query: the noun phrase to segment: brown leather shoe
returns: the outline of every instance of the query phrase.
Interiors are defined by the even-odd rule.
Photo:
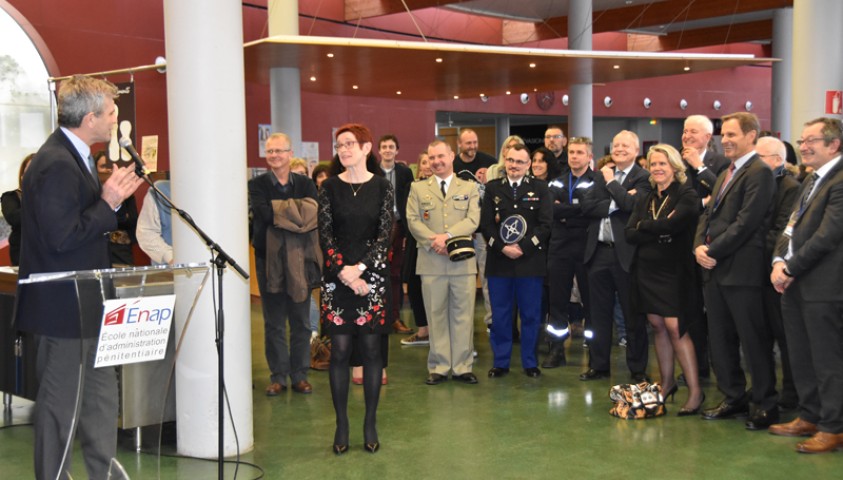
[[[820,431],[807,440],[796,444],[796,450],[801,453],[824,453],[843,448],[843,434],[834,434]]]
[[[414,332],[413,330],[409,328],[399,319],[394,321],[392,325],[393,331],[398,334],[410,334]]]
[[[282,392],[286,390],[287,386],[279,383],[272,383],[267,386],[265,392],[267,396],[278,396]]]
[[[312,393],[312,386],[306,380],[302,380],[292,385],[293,391],[304,394],[308,394]]]
[[[802,436],[807,437],[811,436],[818,432],[815,424],[808,422],[797,417],[796,419],[791,422],[771,425],[768,430],[770,434],[782,436],[794,437],[798,437]]]

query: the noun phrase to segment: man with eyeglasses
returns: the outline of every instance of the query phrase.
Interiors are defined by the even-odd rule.
[[[783,142],[774,137],[767,136],[757,139],[756,150],[758,157],[772,170],[776,183],[776,191],[773,201],[773,208],[770,212],[768,220],[770,227],[765,240],[764,259],[771,259],[778,239],[786,227],[797,196],[800,184],[785,166],[786,148]],[[782,388],[778,403],[782,409],[791,410],[796,407],[798,400],[788,355],[788,347],[785,335],[781,309],[781,296],[770,282],[766,282],[763,288],[764,314],[780,352],[782,368]],[[767,274],[771,273],[772,265],[768,263]]]
[[[682,148],[681,152],[683,160],[687,167],[686,173],[691,185],[697,192],[700,199],[705,199],[711,195],[712,188],[718,176],[730,163],[728,157],[707,148],[713,134],[713,124],[709,118],[703,115],[692,115],[686,118],[682,135]],[[701,211],[705,204],[700,204]]]
[[[704,298],[707,311],[711,357],[718,388],[725,396],[717,406],[702,411],[702,418],[709,420],[732,418],[749,413],[745,426],[750,430],[766,429],[779,419],[775,386],[775,367],[771,354],[772,336],[762,310],[766,269],[764,255],[764,241],[769,227],[768,220],[775,193],[775,183],[772,173],[756,154],[755,145],[760,129],[757,117],[749,112],[737,112],[723,117],[721,130],[724,152],[731,164],[719,177],[712,190],[712,197],[699,220],[694,245],[696,260],[702,268]],[[747,392],[747,381],[741,365],[742,357],[749,369],[752,388]]]
[[[521,363],[526,375],[532,379],[540,376],[536,354],[538,336],[542,321],[541,317],[543,284],[547,268],[547,245],[550,234],[553,213],[551,197],[546,182],[527,176],[531,164],[530,151],[523,145],[517,144],[509,149],[505,161],[506,176],[488,183],[481,212],[480,228],[488,244],[486,271],[492,309],[490,343],[494,357],[493,367],[487,374],[494,379],[509,374],[513,340],[513,309],[517,305],[521,320]]]
[[[589,341],[589,369],[578,377],[584,382],[609,377],[612,337],[613,315],[616,294],[619,300],[625,321],[627,338],[626,359],[634,383],[648,381],[646,370],[648,362],[648,341],[644,316],[633,312],[630,303],[630,270],[636,247],[626,241],[625,230],[630,215],[639,197],[645,197],[650,192],[649,173],[636,164],[636,160],[639,150],[639,138],[634,132],[623,130],[615,136],[612,143],[611,160],[595,176],[595,185],[582,200],[583,212],[590,220],[584,258],[588,271],[588,280],[590,295],[591,324],[593,336]]]
[[[542,368],[555,368],[566,364],[564,343],[570,334],[569,307],[575,276],[580,293],[586,318],[586,327],[590,330],[589,289],[586,267],[583,260],[588,234],[589,219],[583,216],[581,200],[594,186],[596,173],[589,167],[593,157],[591,139],[584,137],[572,137],[568,144],[568,169],[548,184],[553,203],[553,219],[548,252],[548,285],[549,291],[547,332],[552,342],[550,352],[542,364]]]
[[[250,207],[253,213],[253,235],[252,242],[255,252],[255,272],[261,297],[262,310],[264,319],[265,353],[270,372],[270,383],[265,390],[266,396],[277,396],[287,389],[287,378],[291,380],[292,389],[298,393],[308,394],[313,391],[307,375],[310,365],[310,343],[311,333],[309,317],[310,288],[302,300],[300,293],[291,291],[283,284],[280,289],[270,289],[270,284],[274,279],[269,277],[266,266],[283,253],[278,250],[278,242],[270,242],[282,229],[275,224],[275,217],[281,205],[306,199],[313,202],[302,202],[301,208],[316,208],[317,191],[315,185],[309,177],[291,172],[290,164],[293,154],[290,137],[283,133],[274,133],[265,142],[266,160],[269,171],[249,181],[248,187]],[[290,328],[290,341],[288,349],[286,326],[288,319]],[[294,273],[304,275],[303,271]]]
[[[393,332],[400,334],[410,334],[414,331],[407,327],[401,319],[399,314],[403,304],[403,285],[401,272],[404,258],[404,244],[407,230],[406,223],[406,208],[410,185],[414,180],[412,172],[409,167],[396,161],[399,149],[398,139],[395,135],[389,134],[381,137],[378,142],[378,152],[381,160],[380,165],[385,177],[393,186],[395,194],[393,225],[391,237],[390,275],[392,299],[388,316],[388,320],[392,322]]]
[[[558,171],[563,171],[567,168],[568,160],[566,146],[568,141],[561,127],[555,125],[551,125],[546,130],[544,138],[544,146],[552,152],[558,164]]]
[[[843,362],[843,292],[840,269],[843,264],[843,165],[840,158],[843,147],[843,124],[839,119],[819,118],[807,123],[797,144],[804,164],[813,168],[816,173],[807,179],[794,206],[789,222],[777,244],[770,281],[782,295],[782,310],[790,357],[799,398],[798,417],[792,422],[770,426],[769,432],[775,435],[812,437],[796,444],[796,451],[803,453],[824,453],[843,448],[843,380],[839,374]]]

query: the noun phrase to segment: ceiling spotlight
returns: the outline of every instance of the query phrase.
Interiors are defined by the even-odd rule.
[[[402,91],[398,90],[400,91],[396,91],[397,96],[398,95],[401,95],[402,93]]]
[[[458,100],[459,98],[459,96],[458,95],[454,95],[453,98],[453,99]]]
[[[440,57],[435,59],[436,63],[441,63],[443,62],[443,58]]]
[[[310,81],[314,82],[316,81],[316,77],[315,76],[311,76],[310,79]]]
[[[334,54],[332,53],[327,53],[326,57],[327,56],[329,58],[333,58],[334,56]]]
[[[359,88],[358,85],[354,85],[351,87],[355,90],[357,90]]]
[[[619,65],[615,64],[617,65],[613,65],[613,69],[620,69],[620,65]]]
[[[504,93],[506,93],[506,95],[511,95],[511,91],[508,90]]]
[[[536,67],[536,63],[530,63],[529,66],[530,68],[534,68]]]
[[[691,70],[691,67],[688,65],[686,65],[683,70],[686,71],[686,72]]]

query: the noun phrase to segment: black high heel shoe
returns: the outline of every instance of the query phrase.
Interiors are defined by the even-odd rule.
[[[349,450],[349,446],[346,444],[344,445],[340,445],[336,444],[334,445],[333,446],[333,451],[335,455],[341,455],[345,453]]]
[[[377,442],[371,443],[367,443],[364,445],[364,449],[369,452],[373,454],[377,452],[379,450],[380,446],[379,442],[375,441]]]
[[[678,390],[678,384],[674,383],[674,385],[663,395],[665,402],[669,398],[670,398],[672,403],[675,399],[675,395]]]
[[[692,409],[684,408],[684,407],[679,410],[677,414],[679,417],[695,415],[699,414],[701,408],[705,401],[706,397],[703,391],[700,402],[696,408]]]

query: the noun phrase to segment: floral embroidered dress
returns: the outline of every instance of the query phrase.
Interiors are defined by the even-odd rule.
[[[319,231],[320,243],[324,256],[324,263],[321,293],[321,320],[324,332],[328,334],[371,333],[385,334],[391,332],[391,325],[386,323],[387,284],[389,279],[389,271],[387,254],[390,240],[394,195],[390,182],[382,177],[374,176],[368,182],[357,184],[346,183],[338,177],[332,177],[324,181],[319,192]],[[337,278],[343,266],[363,263],[367,267],[361,276],[369,286],[369,293],[364,297],[357,295]]]

